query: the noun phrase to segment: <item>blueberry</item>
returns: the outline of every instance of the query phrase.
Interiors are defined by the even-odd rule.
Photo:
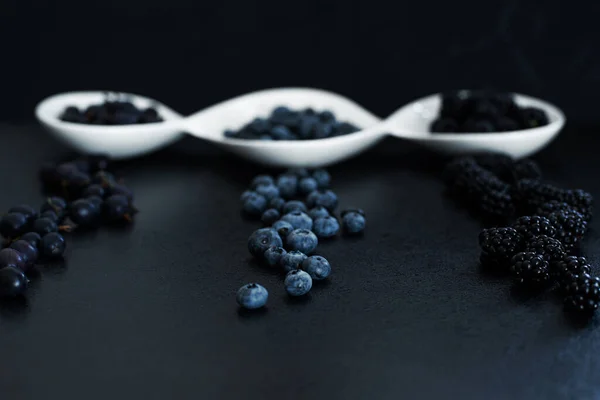
[[[333,113],[331,111],[327,110],[320,112],[319,115],[319,119],[324,122],[330,122],[335,121],[335,117]]]
[[[262,185],[270,185],[274,184],[274,181],[272,177],[268,175],[258,175],[252,180],[251,184],[251,188],[255,189],[257,186]]]
[[[270,132],[271,136],[274,140],[298,140],[297,136],[292,133],[286,126],[280,125],[276,125],[278,126],[273,127]]]
[[[310,275],[313,280],[321,280],[326,278],[330,275],[331,271],[331,267],[329,262],[324,257],[316,255],[318,256],[311,256],[304,260],[302,264],[302,269]]]
[[[280,106],[273,109],[273,110],[270,117],[272,119],[277,119],[278,117],[290,115],[289,114],[293,112],[287,107],[285,106]]]
[[[314,220],[313,229],[314,233],[320,238],[330,238],[336,236],[340,229],[339,221],[335,217],[329,216],[324,216],[326,217],[321,217]]]
[[[354,211],[350,211],[342,214],[342,224],[345,232],[349,234],[358,234],[363,232],[365,228],[366,223],[365,216],[358,212]]]
[[[311,208],[318,206],[322,206],[326,208],[331,212],[337,207],[338,201],[337,195],[333,191],[329,190],[318,190],[310,193],[307,198],[307,205]]]
[[[243,286],[238,290],[236,298],[237,303],[242,307],[248,309],[257,309],[263,307],[266,303],[268,299],[268,293],[267,289],[260,285],[256,283],[250,283]]]
[[[315,126],[314,133],[314,139],[322,139],[330,137],[334,135],[334,131],[335,129],[333,124],[325,123],[320,123]]]
[[[316,115],[316,111],[312,108],[308,107],[302,111],[302,114],[305,116],[314,116]]]
[[[286,246],[288,250],[296,250],[301,252],[305,254],[309,254],[313,252],[316,248],[318,244],[318,239],[316,235],[311,231],[307,229],[296,229],[289,233],[286,239]]]
[[[39,250],[42,256],[50,259],[54,258],[58,258],[62,256],[66,248],[66,244],[65,240],[63,236],[56,232],[52,232],[43,236],[39,248]]]
[[[270,135],[266,134],[262,134],[259,138],[259,140],[266,141],[272,141],[274,140]]]
[[[32,231],[39,234],[43,237],[45,234],[58,231],[58,227],[56,222],[49,218],[39,218],[34,221],[32,228]]]
[[[308,116],[303,118],[302,118],[299,124],[298,131],[298,135],[303,139],[309,139],[314,137],[314,133],[318,125],[320,125],[318,118],[314,116]]]
[[[293,200],[286,202],[282,209],[283,214],[286,214],[294,211],[298,211],[307,212],[308,210],[306,205],[304,202],[296,200]]]
[[[342,218],[347,214],[350,213],[357,213],[363,216],[364,218],[365,214],[364,210],[360,209],[352,208],[348,208],[350,209],[344,209],[340,214]]]
[[[243,203],[254,194],[256,193],[256,192],[249,190],[245,190],[240,197],[241,202]]]
[[[287,272],[297,269],[299,269],[304,260],[308,258],[305,254],[299,251],[294,250],[288,252],[280,257],[280,264],[283,269]]]
[[[314,178],[310,177],[305,177],[300,180],[298,186],[300,194],[305,195],[314,191],[318,188],[318,184],[316,180]]]
[[[28,286],[29,281],[23,273],[22,271],[14,267],[8,267],[0,268],[0,297],[15,297],[20,295],[24,293]]]
[[[454,119],[446,117],[435,119],[430,126],[430,131],[436,133],[452,133],[459,132],[459,125]]]
[[[98,207],[87,199],[79,199],[69,204],[69,216],[72,221],[77,225],[81,227],[87,227],[95,225],[98,221],[101,215],[100,211],[101,211]]]
[[[311,209],[308,213],[310,217],[314,220],[315,220],[322,217],[326,217],[330,215],[328,210],[325,207],[321,206],[316,206]]]
[[[331,177],[329,173],[324,169],[317,169],[313,171],[312,176],[316,181],[319,189],[325,189],[329,187],[331,183]]]
[[[265,199],[270,200],[279,196],[280,195],[279,190],[274,184],[261,184],[257,186],[256,185],[255,192],[265,197]]]
[[[29,221],[26,215],[19,213],[14,212],[4,215],[0,220],[0,234],[6,238],[12,238],[18,236],[24,232],[28,225]]]
[[[265,252],[263,256],[265,261],[268,266],[272,267],[279,266],[281,258],[286,254],[287,254],[286,250],[282,247],[269,247]]]
[[[266,209],[267,205],[267,201],[265,197],[255,192],[254,192],[247,196],[243,204],[242,208],[244,212],[248,215],[253,216],[257,216],[261,215]]]
[[[286,276],[284,282],[285,288],[289,295],[294,296],[300,296],[304,295],[310,291],[312,287],[312,278],[307,272],[297,269],[288,272]]]
[[[267,132],[270,128],[270,122],[267,120],[263,118],[256,118],[249,124],[248,128],[252,130],[257,133],[262,134]]]
[[[282,239],[283,240],[285,239],[290,232],[294,230],[293,226],[289,222],[281,220],[275,222],[272,226],[272,228],[276,230]]]
[[[271,208],[275,209],[281,213],[285,204],[286,203],[284,199],[280,197],[275,197],[269,201],[269,208]]]
[[[274,246],[277,247],[282,247],[283,243],[281,238],[276,230],[271,228],[263,228],[259,229],[251,234],[248,240],[248,247],[249,251],[253,256],[257,258],[261,258],[266,250],[270,247]]]
[[[237,132],[233,130],[225,130],[224,135],[227,138],[236,138],[237,136]]]
[[[270,226],[280,218],[280,214],[278,210],[274,209],[267,209],[262,215],[261,220],[265,225],[266,226]]]
[[[312,229],[313,222],[311,218],[305,213],[298,210],[296,210],[291,212],[284,215],[281,219],[290,223],[296,229],[308,229],[308,230]]]
[[[295,175],[297,178],[301,178],[310,176],[308,169],[304,168],[291,168],[286,171],[286,174]]]
[[[359,130],[359,128],[352,124],[348,122],[337,122],[334,124],[334,128],[338,135],[344,135],[348,134],[353,133]]]
[[[281,197],[289,199],[295,197],[297,193],[298,185],[298,176],[291,174],[281,174],[277,179],[277,186],[279,190]]]

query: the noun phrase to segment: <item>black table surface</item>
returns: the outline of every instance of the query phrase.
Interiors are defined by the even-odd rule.
[[[130,230],[101,229],[95,233],[69,235],[66,264],[41,266],[26,300],[0,304],[0,397],[6,399],[139,399],[386,399],[449,398],[472,399],[587,399],[600,398],[600,323],[581,326],[566,318],[560,303],[551,292],[528,300],[514,294],[506,279],[486,277],[479,272],[477,237],[481,224],[442,195],[443,187],[438,177],[439,157],[398,140],[388,139],[367,153],[330,169],[342,206],[361,206],[368,215],[368,230],[363,238],[336,240],[320,245],[319,252],[331,261],[334,272],[328,281],[316,285],[308,297],[294,301],[285,294],[281,276],[252,263],[245,242],[258,223],[240,218],[239,197],[253,175],[264,170],[238,160],[209,145],[186,139],[151,156],[116,164],[116,168],[134,190],[139,214]],[[43,162],[61,159],[69,151],[34,125],[4,125],[0,125],[1,194],[0,210],[19,203],[39,204],[43,198],[36,175]],[[537,157],[548,179],[564,186],[581,187],[600,197],[598,143],[591,128],[571,126]],[[263,284],[271,293],[266,311],[241,313],[235,303],[236,288],[252,280]],[[598,219],[594,221],[584,250],[593,263],[600,262]]]

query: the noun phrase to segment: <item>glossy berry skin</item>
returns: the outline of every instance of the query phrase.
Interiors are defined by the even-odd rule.
[[[94,225],[98,220],[100,216],[100,209],[93,203],[86,199],[78,199],[70,204],[69,209],[69,216],[72,221],[76,224],[81,227],[88,227]]]
[[[104,201],[101,197],[97,196],[91,196],[86,198],[86,200],[95,208],[101,213]]]
[[[331,238],[336,236],[340,230],[340,226],[338,221],[335,217],[329,216],[325,216],[314,220],[313,229],[312,229],[318,238]]]
[[[238,290],[236,298],[237,303],[242,307],[248,309],[257,309],[263,307],[267,303],[268,297],[268,291],[262,286],[256,283],[250,283],[243,286]]]
[[[297,195],[298,183],[298,176],[291,174],[281,174],[277,179],[276,184],[279,190],[281,197],[287,199],[291,199]]]
[[[276,230],[282,239],[282,240],[286,240],[285,239],[290,232],[294,230],[294,228],[289,222],[281,220],[277,220],[272,226],[272,228]]]
[[[106,192],[104,187],[102,185],[98,184],[92,184],[87,187],[83,192],[82,196],[88,198],[86,197],[94,196],[98,196],[102,198],[104,197]]]
[[[53,259],[60,258],[63,254],[66,248],[66,242],[63,236],[56,232],[52,232],[43,236],[39,247],[40,255],[48,259]]]
[[[308,215],[314,220],[315,220],[322,217],[326,217],[330,215],[328,210],[325,207],[321,206],[317,206],[309,210]]]
[[[27,289],[29,281],[20,269],[14,267],[8,266],[0,269],[0,297],[9,298],[18,296],[24,294]]]
[[[290,213],[294,211],[301,211],[306,213],[308,209],[305,203],[301,201],[296,200],[292,200],[287,202],[284,205],[281,213],[286,214]]]
[[[291,232],[288,235],[285,242],[287,250],[296,250],[301,252],[305,254],[311,254],[316,248],[318,244],[318,239],[316,235],[311,231],[307,229],[296,229]]]
[[[541,288],[547,286],[550,280],[549,271],[549,262],[542,256],[532,252],[520,252],[513,256],[512,260],[511,271],[514,281],[517,285],[526,286],[534,288]]]
[[[130,220],[131,216],[132,209],[129,200],[126,196],[120,195],[112,195],[105,200],[103,204],[103,216],[107,222],[116,223]]]
[[[265,226],[270,226],[280,218],[280,214],[278,210],[274,209],[267,209],[263,214],[261,218],[261,220]]]
[[[280,259],[280,264],[286,273],[287,272],[300,268],[304,260],[307,259],[307,255],[299,251],[294,250],[286,253]]]
[[[327,259],[321,256],[315,255],[317,256],[311,256],[304,260],[301,266],[303,270],[309,274],[313,280],[322,280],[328,277],[331,272],[331,268],[330,264]]]
[[[261,228],[252,233],[248,239],[248,249],[251,254],[256,258],[261,259],[268,248],[273,247],[282,247],[283,244],[282,240],[277,231],[271,228]]]
[[[27,221],[31,221],[35,219],[38,215],[37,211],[32,207],[28,205],[20,205],[18,206],[12,207],[8,210],[8,214],[13,213],[18,213],[23,215],[26,217]]]
[[[22,270],[25,269],[26,264],[22,254],[16,250],[11,248],[5,248],[0,251],[0,268],[10,266],[12,266]]]
[[[133,201],[134,196],[133,191],[124,185],[122,184],[117,183],[110,185],[107,189],[107,193],[109,196],[112,195],[122,195],[126,197],[127,197],[130,202]]]
[[[281,257],[288,253],[286,251],[283,247],[270,247],[263,254],[266,265],[273,267],[279,266],[280,264]]]
[[[59,217],[54,211],[48,210],[43,212],[38,216],[41,218],[47,218],[53,221],[58,224],[60,222],[60,218]]]
[[[242,204],[255,192],[251,190],[245,190],[240,197],[240,202],[241,200]]]
[[[24,264],[23,266],[26,270],[33,265],[34,265],[38,258],[38,252],[37,248],[27,241],[23,240],[18,240],[10,244],[10,248],[15,250],[20,254]]]
[[[271,176],[267,175],[257,175],[252,181],[250,186],[254,189],[260,185],[272,185],[275,183],[273,178]]]
[[[20,213],[10,213],[3,216],[0,220],[0,233],[3,237],[7,238],[11,238],[16,237],[23,233],[27,228],[28,222],[28,218],[24,215]]]
[[[281,213],[286,202],[282,197],[277,197],[270,200],[269,203],[268,207],[271,208],[275,209]]]
[[[354,235],[362,233],[365,229],[366,223],[365,217],[359,213],[355,212],[349,212],[344,214],[342,218],[342,223],[344,231],[348,234]]]
[[[310,275],[306,272],[299,269],[295,269],[287,273],[284,281],[284,285],[286,290],[289,295],[294,296],[301,296],[307,294],[311,290],[312,286],[312,279]]]
[[[280,193],[278,187],[273,184],[261,184],[257,186],[256,185],[255,192],[264,197],[269,201],[274,198],[279,197],[280,197]]]
[[[58,232],[58,225],[52,220],[48,218],[39,218],[34,221],[32,228],[32,231],[37,233],[42,237],[48,233],[54,232]]]
[[[289,222],[295,229],[304,229],[311,230],[313,225],[312,219],[305,213],[301,211],[296,210],[282,216],[281,220]]]
[[[318,189],[325,189],[329,187],[331,183],[331,177],[329,173],[324,169],[317,169],[313,171],[312,176],[316,181],[317,183]]]
[[[310,193],[307,198],[306,202],[309,208],[312,208],[318,206],[322,206],[326,208],[331,212],[337,207],[338,201],[337,195],[333,191],[329,190],[318,190]]]
[[[249,216],[261,216],[264,211],[266,210],[267,206],[267,199],[263,196],[255,192],[253,192],[247,196],[245,201],[243,202],[242,209],[245,214]]]
[[[33,246],[37,248],[38,248],[41,241],[41,237],[38,233],[34,232],[29,232],[19,237],[19,240],[21,240],[25,241],[29,243]]]
[[[310,177],[305,177],[307,178],[303,178],[299,181],[298,188],[301,195],[306,195],[318,189],[318,184],[316,180],[314,178]]]
[[[61,221],[64,216],[65,211],[67,208],[67,203],[63,198],[59,197],[48,197],[44,202],[40,208],[40,212],[42,213],[49,210],[55,212],[58,216]]]

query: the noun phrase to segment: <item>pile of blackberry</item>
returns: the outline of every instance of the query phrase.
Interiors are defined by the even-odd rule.
[[[487,154],[458,158],[447,164],[443,176],[449,195],[478,213],[487,216],[503,217],[494,226],[483,230],[478,237],[481,250],[480,265],[486,270],[511,275],[516,285],[522,290],[538,293],[542,290],[556,288],[556,292],[563,297],[567,310],[590,316],[600,305],[600,280],[592,275],[592,268],[584,257],[580,257],[580,245],[586,234],[593,212],[593,196],[580,189],[563,189],[542,180],[539,167],[531,160],[513,160],[504,155]]]
[[[70,106],[65,109],[59,117],[62,121],[74,123],[98,125],[124,125],[154,123],[164,121],[158,113],[155,107],[150,107],[142,109],[137,107],[123,95],[117,94],[106,93],[104,101],[99,104],[93,104],[82,110],[74,106]]]
[[[338,121],[333,113],[327,110],[321,111],[316,111],[310,108],[297,111],[284,106],[279,106],[273,110],[267,118],[256,118],[238,130],[229,130],[224,133],[225,137],[230,138],[239,139],[275,141],[286,140],[308,140],[329,138],[354,133],[360,129],[349,122]]]
[[[534,107],[521,107],[514,101],[514,95],[507,93],[500,93],[483,90],[461,90],[443,94],[440,114],[437,119],[433,121],[430,127],[430,132],[443,133],[476,133],[503,132],[534,128],[546,125],[549,123],[547,114],[542,110]]]
[[[332,270],[329,262],[322,256],[314,254],[320,241],[331,240],[343,232],[347,235],[362,235],[366,224],[365,213],[359,209],[345,209],[337,216],[338,196],[330,189],[331,181],[330,173],[323,169],[291,169],[277,176],[261,175],[255,177],[250,186],[241,196],[242,210],[246,216],[262,221],[263,227],[250,235],[248,242],[248,250],[259,262],[268,267],[280,269],[285,275],[284,287],[290,296],[302,296],[311,289],[313,280],[322,280],[327,278]],[[264,287],[256,283],[251,283],[240,287],[237,298],[240,306],[250,309],[262,307],[267,302],[268,292]]]
[[[36,271],[35,266],[42,263],[53,262],[62,258],[66,248],[66,243],[63,233],[94,229],[104,224],[126,224],[132,222],[133,216],[137,211],[133,205],[133,193],[109,172],[107,158],[100,156],[81,157],[70,162],[45,166],[39,174],[45,191],[48,195],[39,208],[23,205],[12,207],[0,219],[0,234],[3,238],[3,248],[0,252],[0,297],[9,298],[22,295],[26,292],[29,281],[28,275]]]

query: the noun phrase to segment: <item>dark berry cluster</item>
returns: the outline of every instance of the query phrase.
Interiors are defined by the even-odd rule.
[[[336,237],[341,230],[348,235],[359,235],[363,233],[366,224],[365,213],[359,209],[345,209],[336,218],[335,211],[338,206],[338,196],[330,189],[331,181],[330,173],[323,169],[292,169],[277,176],[261,175],[254,178],[249,189],[241,195],[243,213],[251,218],[260,219],[265,226],[251,234],[248,240],[248,249],[253,256],[266,266],[280,268],[285,274],[284,286],[290,296],[300,296],[310,292],[313,280],[327,279],[332,269],[327,259],[314,253],[320,240],[328,240]],[[268,294],[265,288],[257,284],[247,284],[238,291],[238,303],[243,307],[252,309],[262,307],[266,302]]]
[[[227,138],[275,141],[284,140],[303,140],[322,139],[344,135],[356,132],[359,128],[348,122],[338,121],[333,113],[327,110],[318,112],[310,108],[298,111],[289,109],[288,107],[281,106],[274,109],[267,118],[257,118],[255,119],[238,130],[229,130],[224,133]]]
[[[521,107],[516,103],[512,94],[506,93],[499,93],[482,90],[470,91],[462,90],[443,94],[441,108],[439,116],[430,126],[430,131],[438,133],[480,133],[512,131],[535,128],[549,124],[548,116],[543,110],[533,107]]]
[[[136,211],[133,205],[133,193],[108,171],[108,159],[100,156],[90,156],[57,165],[50,165],[43,168],[40,175],[45,191],[50,194],[43,202],[39,209],[26,205],[21,205],[10,208],[0,219],[0,235],[4,237],[3,248],[0,252],[0,297],[12,297],[20,295],[26,291],[29,280],[27,276],[36,264],[61,259],[66,249],[66,241],[61,233],[96,228],[102,223],[130,223]]]
[[[484,229],[479,236],[481,266],[488,270],[510,274],[519,288],[536,291],[556,286],[570,310],[593,311],[600,305],[600,295],[597,278],[593,277],[590,265],[585,258],[575,256],[586,233],[593,210],[593,197],[588,193],[579,189],[571,190],[563,189],[542,181],[539,167],[531,160],[514,161],[503,155],[488,154],[455,159],[447,165],[443,177],[449,192],[452,196],[474,210],[484,214],[506,217],[507,226]],[[499,203],[494,211],[492,198],[498,199],[502,194],[505,200]]]
[[[154,107],[142,108],[137,107],[123,95],[107,93],[104,101],[99,104],[93,104],[82,110],[74,106],[70,106],[65,109],[60,116],[61,120],[66,122],[99,125],[123,125],[140,124],[160,122],[163,120]]]

